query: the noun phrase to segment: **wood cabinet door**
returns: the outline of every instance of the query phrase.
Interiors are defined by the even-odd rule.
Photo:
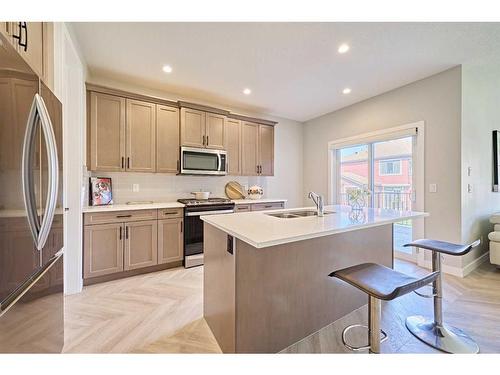
[[[124,263],[124,270],[131,270],[156,265],[158,253],[157,252],[157,230],[158,224],[157,220],[133,222],[124,224],[125,230]]]
[[[0,33],[7,37],[7,38],[11,44],[12,42],[12,22],[0,22]]]
[[[257,171],[257,167],[259,162],[259,152],[258,148],[259,138],[259,125],[254,123],[248,122],[242,122],[241,127],[241,139],[242,137],[241,146],[241,156],[242,170],[241,174],[245,176],[253,176],[258,175]]]
[[[206,113],[206,127],[205,136],[206,134],[205,143],[205,147],[212,149],[224,149],[225,137],[225,124],[226,116],[212,113]]]
[[[174,218],[172,219],[164,219],[158,221],[158,264],[169,263],[169,262],[178,261],[183,259],[183,218]]]
[[[166,173],[178,173],[180,152],[179,147],[179,112],[178,108],[166,106],[157,105],[156,110],[156,156],[157,160],[156,171]]]
[[[43,22],[26,22],[26,30],[23,30],[22,35],[23,43],[26,43],[26,47],[19,46],[18,49],[19,52],[30,66],[39,76],[43,77],[44,69],[43,63],[44,59],[44,53],[43,49],[44,43],[43,26]]]
[[[227,156],[228,172],[229,175],[241,175],[241,121],[239,120],[227,118],[225,125],[225,148],[227,152]]]
[[[136,100],[126,99],[126,106],[127,110],[126,115],[126,170],[134,172],[155,172],[156,168],[156,104]]]
[[[93,171],[125,171],[125,132],[126,102],[124,98],[95,92],[91,92],[90,97],[90,156],[91,165],[90,168]]]
[[[260,170],[260,175],[267,176],[274,176],[274,127],[266,125],[259,125],[259,163],[261,171]]]
[[[90,278],[114,273],[123,271],[123,245],[124,231],[123,224],[107,224],[87,226],[84,227],[84,278]]]
[[[180,123],[181,121],[181,145],[189,147],[205,147],[205,133],[206,117],[206,113],[202,111],[186,108],[181,108]]]

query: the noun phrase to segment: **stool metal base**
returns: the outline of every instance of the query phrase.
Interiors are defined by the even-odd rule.
[[[422,316],[411,316],[406,319],[406,327],[413,335],[423,342],[437,349],[448,353],[459,354],[475,354],[479,352],[479,347],[477,343],[460,329],[444,324],[441,326],[437,326],[433,320]]]

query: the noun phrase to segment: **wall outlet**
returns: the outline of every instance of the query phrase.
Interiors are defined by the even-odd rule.
[[[139,192],[140,190],[139,184],[133,184],[133,192]]]
[[[433,183],[432,183],[430,184],[429,185],[429,192],[432,193],[437,193],[437,184]]]

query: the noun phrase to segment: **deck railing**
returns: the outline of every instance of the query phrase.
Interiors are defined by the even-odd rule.
[[[375,192],[373,195],[373,204],[374,208],[390,209],[402,211],[408,211],[412,209],[411,193],[393,192]],[[347,205],[349,204],[347,197],[347,193],[343,193],[341,196],[341,200],[340,204]],[[367,204],[369,204],[371,197],[367,197]]]

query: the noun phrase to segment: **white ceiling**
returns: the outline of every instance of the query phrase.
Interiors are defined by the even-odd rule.
[[[310,119],[461,64],[473,61],[500,57],[500,23],[246,23],[74,23],[73,28],[91,73],[167,91],[178,95],[302,121]],[[345,41],[352,47],[344,56],[337,53],[338,46]],[[161,71],[164,64],[172,65],[173,72],[167,75]],[[253,94],[246,96],[241,92],[246,87],[251,88]],[[342,91],[346,86],[352,89],[351,95],[343,95]]]

